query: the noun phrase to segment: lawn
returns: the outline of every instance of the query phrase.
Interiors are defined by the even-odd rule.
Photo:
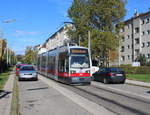
[[[10,71],[12,71],[12,68],[9,68],[9,70],[3,73],[0,73],[0,90],[2,90],[6,82],[7,81],[10,74]]]
[[[0,74],[0,90],[2,90],[7,80],[8,80],[9,72],[5,72],[5,73]]]
[[[139,81],[150,82],[150,74],[128,74],[127,77],[127,79],[135,80]]]

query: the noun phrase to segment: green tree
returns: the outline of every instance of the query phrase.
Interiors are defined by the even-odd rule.
[[[32,47],[31,46],[27,46],[29,47],[26,47],[24,58],[24,62],[29,64],[33,64],[34,60],[35,53]]]
[[[92,55],[94,56],[98,55],[101,60],[103,57],[103,64],[106,65],[108,64],[110,60],[109,55],[110,52],[113,51],[117,50],[119,43],[119,35],[118,31],[121,26],[117,26],[117,29],[115,25],[120,23],[124,16],[126,11],[125,10],[125,5],[126,1],[122,0],[74,0],[71,7],[69,8],[68,13],[69,16],[74,24],[75,28],[76,29],[69,29],[68,34],[73,40],[78,41],[80,35],[81,39],[82,45],[87,46],[87,35],[88,31],[91,31],[92,51]]]
[[[136,60],[139,62],[140,62],[141,66],[146,66],[147,64],[147,59],[145,55],[140,54],[137,58]]]

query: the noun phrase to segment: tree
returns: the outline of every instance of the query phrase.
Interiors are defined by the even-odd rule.
[[[18,62],[22,62],[23,64],[24,60],[24,56],[22,55],[16,55],[16,58]]]
[[[123,18],[125,14],[125,5],[126,1],[122,0],[74,0],[71,7],[69,8],[68,13],[69,16],[74,24],[75,28],[76,29],[71,30],[71,28],[68,32],[68,34],[73,40],[78,41],[80,35],[81,39],[82,45],[87,46],[87,41],[88,43],[87,36],[88,31],[91,31],[92,50],[92,54],[93,56],[98,55],[100,59],[103,58],[103,62],[106,66],[108,62],[109,63],[110,60],[109,55],[110,52],[113,51],[117,50],[117,48],[119,44],[119,35],[118,31],[120,26],[117,26],[117,28],[115,28],[115,25],[120,22]]]
[[[146,66],[147,64],[147,59],[145,55],[140,54],[137,58],[136,60],[139,62],[140,62],[141,66]]]
[[[26,47],[24,59],[24,62],[29,64],[33,64],[35,53],[33,50],[34,49],[30,46]]]

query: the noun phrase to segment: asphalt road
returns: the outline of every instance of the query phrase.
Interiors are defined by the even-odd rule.
[[[29,81],[21,82],[19,83],[20,93],[20,97],[21,111],[22,115],[31,115],[35,114],[40,115],[42,114],[47,115],[89,115],[93,114],[102,115],[108,115],[112,114],[123,115],[150,115],[150,89],[142,87],[129,85],[127,84],[108,84],[106,85],[102,83],[98,82],[92,81],[92,84],[88,86],[72,86],[59,83],[41,76],[39,76],[40,80],[38,81]]]

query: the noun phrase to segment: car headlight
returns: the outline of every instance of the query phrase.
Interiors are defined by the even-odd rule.
[[[35,75],[36,77],[37,73],[32,73],[34,77]]]

